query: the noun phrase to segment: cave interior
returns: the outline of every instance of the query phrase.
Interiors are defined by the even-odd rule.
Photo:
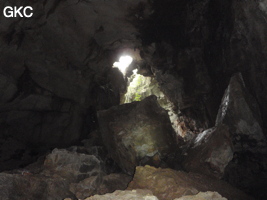
[[[144,199],[149,196],[153,199],[166,200],[182,199],[187,196],[191,199],[219,199],[224,200],[267,199],[267,122],[267,37],[267,0],[107,0],[11,0],[0,2],[1,9],[7,6],[33,6],[33,16],[29,18],[6,18],[0,15],[0,200],[16,200],[97,199],[105,199],[105,194],[111,199],[130,199],[131,194],[137,199]]]

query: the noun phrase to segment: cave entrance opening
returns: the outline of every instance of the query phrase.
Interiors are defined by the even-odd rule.
[[[165,109],[168,113],[172,126],[177,136],[179,135],[184,138],[184,130],[182,129],[181,122],[179,119],[178,113],[173,102],[171,102],[162,90],[158,81],[155,75],[151,70],[145,60],[141,59],[140,53],[138,49],[132,50],[134,49],[124,49],[119,51],[117,55],[122,55],[117,57],[117,61],[113,63],[113,68],[118,68],[123,75],[124,80],[125,80],[127,85],[126,90],[120,97],[120,104],[124,104],[129,103],[136,101],[141,101],[147,97],[151,95],[155,95],[160,106]]]
[[[129,55],[124,55],[120,57],[118,62],[114,62],[113,65],[113,67],[115,67],[119,69],[122,73],[125,76],[127,69],[131,64],[133,60],[133,58]]]
[[[158,82],[153,74],[148,75],[142,74],[139,64],[142,63],[142,59],[138,61],[134,61],[126,72],[125,80],[127,81],[127,88],[126,92],[122,95],[121,96],[120,100],[120,104],[124,104],[129,103],[136,101],[140,101],[151,95],[155,95],[160,106],[165,109],[168,113],[172,126],[177,135],[180,134],[178,126],[179,124],[178,116],[176,112],[174,110],[174,105],[162,91]],[[127,72],[131,71],[131,73]]]

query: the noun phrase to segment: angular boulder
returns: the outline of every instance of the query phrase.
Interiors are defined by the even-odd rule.
[[[195,172],[218,178],[223,178],[234,185],[247,191],[254,190],[261,187],[266,184],[263,180],[258,181],[256,176],[266,176],[267,171],[266,164],[267,159],[263,159],[267,154],[267,150],[266,139],[263,132],[260,111],[257,102],[249,92],[246,87],[242,77],[241,72],[232,76],[228,87],[225,92],[216,120],[216,126],[201,133],[192,141],[192,144],[187,153],[186,159],[183,163],[184,168],[188,171]]]
[[[202,175],[194,173],[188,173],[181,171],[177,171],[170,169],[164,169],[147,166],[143,167],[138,165],[133,179],[130,183],[128,187],[130,190],[139,188],[151,190],[155,196],[157,196],[159,200],[172,200],[187,195],[194,195],[201,191],[201,192],[212,191],[217,191],[223,196],[229,199],[240,200],[247,200],[254,199],[241,191],[233,187],[225,182]]]
[[[107,110],[99,111],[98,113],[98,117],[102,138],[105,145],[111,156],[126,173],[133,174],[136,166],[148,163],[155,166],[160,166],[167,157],[173,152],[175,144],[174,135],[170,120],[168,116],[167,111],[160,107],[160,106],[157,102],[156,96],[152,95],[139,102],[135,102],[113,107]]]
[[[256,100],[248,91],[243,80],[241,73],[238,73],[233,76],[230,81],[229,85],[224,94],[220,108],[217,117],[216,121],[216,125],[224,124],[228,126],[230,131],[234,146],[235,152],[245,151],[256,152],[267,152],[266,139],[263,132],[262,127],[262,123],[260,111],[258,104]]]
[[[249,92],[243,80],[241,73],[237,73],[231,79],[229,85],[225,92],[217,117],[216,124],[218,126],[224,125],[228,126],[231,139],[233,144],[234,156],[225,169],[224,176],[223,178],[231,184],[247,192],[252,194],[258,199],[266,199],[267,195],[266,187],[267,181],[266,177],[267,175],[267,144],[263,129],[263,123],[259,106],[257,101]]]
[[[230,161],[232,160],[233,156],[233,147],[229,131],[227,126],[222,125],[217,127],[209,129],[201,133],[193,140],[193,144],[187,153],[188,154],[183,164],[184,167],[187,171],[205,174],[212,177],[220,178],[223,176],[225,168]]]

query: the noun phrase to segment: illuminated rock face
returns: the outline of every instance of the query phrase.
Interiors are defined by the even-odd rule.
[[[251,200],[253,199],[242,192],[234,188],[230,185],[222,181],[210,178],[206,176],[200,174],[190,173],[168,169],[155,168],[150,166],[146,166],[144,167],[138,166],[133,179],[130,183],[128,187],[130,190],[139,188],[151,190],[155,196],[157,196],[159,200],[172,200],[187,195],[194,195],[202,191],[204,192],[209,191],[216,191],[228,199],[243,200]]]
[[[140,101],[147,97],[151,95],[153,95],[157,96],[159,104],[163,107],[164,100],[166,100],[165,96],[160,89],[158,82],[155,79],[155,78],[150,77],[146,77],[142,75],[138,74],[133,74],[129,79],[129,85],[127,89],[127,93],[124,96],[123,102],[121,103],[130,103],[134,101]]]
[[[141,199],[148,200],[158,200],[158,198],[152,194],[152,192],[148,190],[144,190],[139,189],[135,190],[117,191],[114,192],[114,193],[103,195],[96,195],[92,197],[85,199],[86,200],[133,200],[143,200]],[[183,197],[174,199],[172,200],[227,200],[227,199],[222,197],[221,195],[216,192],[200,192],[199,194],[195,195],[187,195]],[[67,200],[69,199],[65,199],[63,200]]]
[[[135,166],[149,163],[156,166],[159,166],[165,162],[161,161],[165,159],[174,151],[174,133],[167,113],[164,109],[160,107],[155,96],[150,96],[139,102],[135,102],[114,107],[107,110],[99,111],[98,113],[98,117],[102,138],[111,156],[119,165],[124,171],[130,174],[134,173]]]
[[[161,90],[159,84],[155,78],[153,77],[147,77],[140,74],[134,73],[129,79],[129,86],[127,87],[127,91],[122,97],[121,103],[130,103],[134,101],[140,101],[147,97],[151,95],[155,95],[157,98],[157,100],[161,107],[167,110],[172,126],[178,137],[178,135],[183,136],[187,134],[183,134],[181,130],[180,132],[180,127],[178,123],[179,120],[177,114],[174,110],[174,104],[169,100],[168,99]]]
[[[130,191],[129,190],[123,191],[119,191],[119,190],[114,192],[110,194],[101,195],[97,195],[84,199],[87,200],[158,200],[158,198],[152,194],[152,192],[148,190],[136,189],[138,190],[134,190]]]

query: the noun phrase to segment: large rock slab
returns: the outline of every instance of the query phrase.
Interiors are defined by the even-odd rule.
[[[238,73],[231,78],[229,85],[224,94],[220,108],[217,116],[216,123],[217,126],[221,124],[226,124],[229,128],[234,145],[235,152],[245,151],[256,152],[267,152],[266,139],[262,129],[262,123],[260,111],[259,107],[256,101],[252,95],[248,91],[243,80],[241,73]]]
[[[174,149],[174,133],[166,110],[165,110],[158,105],[156,96],[150,96],[139,102],[135,102],[110,108],[110,109],[98,112],[98,118],[102,136],[104,143],[108,150],[111,156],[126,173],[133,174],[136,166],[141,164],[150,163],[158,167],[162,162]]]
[[[229,85],[225,92],[217,117],[216,124],[218,127],[222,124],[228,126],[228,127],[233,145],[234,154],[233,158],[226,167],[224,175],[224,179],[233,185],[239,188],[254,194],[257,199],[265,199],[267,194],[265,188],[267,178],[258,178],[261,177],[267,177],[267,148],[266,137],[262,128],[263,124],[260,109],[258,105],[258,101],[249,92],[243,80],[241,73],[237,73],[231,79]]]
[[[231,140],[229,131],[227,126],[224,125],[209,129],[201,133],[193,140],[193,144],[187,153],[187,156],[183,164],[184,168],[188,171],[195,172],[208,175],[214,177],[220,178],[223,176],[225,168],[230,161],[232,160],[234,151],[233,149],[233,145]]]
[[[187,195],[194,195],[201,191],[203,192],[210,191],[217,191],[223,196],[229,199],[242,200],[246,200],[253,199],[245,194],[239,190],[234,188],[225,182],[210,178],[206,176],[198,174],[192,173],[188,173],[181,171],[177,171],[170,169],[166,169],[156,168],[149,166],[141,167],[140,165],[136,170],[134,177],[131,183],[129,184],[128,189],[136,189],[138,188],[151,190],[155,196],[156,196],[161,200],[171,200]]]

